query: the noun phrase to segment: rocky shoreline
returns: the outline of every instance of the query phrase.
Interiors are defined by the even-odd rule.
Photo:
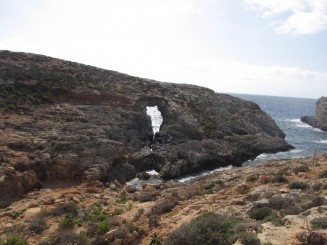
[[[137,173],[152,169],[156,170],[165,179],[176,178],[188,174],[229,165],[239,166],[246,160],[254,158],[262,153],[272,153],[289,150],[293,148],[285,140],[285,135],[278,127],[271,117],[261,110],[257,104],[223,94],[218,94],[209,89],[191,85],[163,83],[71,62],[33,54],[0,51],[0,199],[5,200],[11,197],[23,195],[29,191],[41,188],[44,182],[63,180],[88,182],[99,181],[104,183],[116,181],[122,184],[135,177]],[[146,115],[146,106],[157,106],[163,117],[163,123],[153,142],[150,117]],[[154,153],[148,150],[151,144]]]

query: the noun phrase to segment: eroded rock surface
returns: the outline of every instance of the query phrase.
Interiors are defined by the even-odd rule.
[[[173,178],[189,173],[232,164],[237,165],[262,153],[270,153],[288,150],[292,148],[285,140],[285,136],[275,123],[257,104],[222,94],[218,94],[211,90],[197,86],[165,83],[134,77],[119,73],[39,55],[1,51],[0,58],[0,198],[19,195],[41,186],[43,181],[50,180],[112,181],[117,179],[121,184],[135,177],[136,173],[151,169],[158,171],[163,178]],[[157,106],[163,117],[163,123],[154,143],[153,138],[150,117],[146,115],[146,106]],[[151,145],[153,153],[148,149]]]
[[[321,97],[316,103],[316,115],[314,116],[303,116],[301,119],[301,121],[308,124],[313,127],[318,128],[326,132],[327,132],[327,97]]]

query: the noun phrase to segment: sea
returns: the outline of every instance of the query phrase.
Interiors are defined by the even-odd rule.
[[[286,135],[286,141],[296,148],[287,152],[281,152],[273,154],[261,154],[254,160],[245,162],[243,165],[251,165],[258,164],[267,160],[280,159],[291,159],[311,156],[316,153],[327,152],[327,133],[319,129],[314,128],[300,121],[301,116],[311,116],[315,115],[316,103],[317,99],[298,98],[267,96],[236,94],[230,94],[239,98],[257,103],[261,108],[264,111],[272,117],[280,128],[283,130]]]
[[[260,164],[268,160],[289,159],[307,157],[311,156],[317,153],[327,152],[327,132],[312,127],[300,121],[301,116],[315,116],[316,103],[317,99],[295,98],[271,96],[252,95],[240,94],[231,94],[231,95],[239,98],[257,103],[261,109],[271,116],[279,127],[283,130],[286,135],[286,141],[295,147],[295,149],[285,152],[281,152],[273,154],[261,154],[256,159],[247,161],[243,163],[243,166],[254,165]],[[185,182],[190,180],[196,178],[217,172],[229,170],[233,166],[227,166],[208,171],[181,177],[176,181]],[[158,173],[153,170],[148,172],[151,176],[151,181],[161,181],[158,177]],[[129,184],[137,185],[141,182],[136,179]]]

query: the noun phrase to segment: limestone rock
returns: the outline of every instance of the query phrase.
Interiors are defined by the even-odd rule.
[[[318,128],[326,132],[327,132],[327,97],[321,97],[316,103],[316,115],[314,116],[305,116],[301,117],[301,121],[308,124],[313,127]]]
[[[39,55],[0,51],[0,101],[0,201],[11,196],[21,195],[37,187],[44,181],[70,180],[92,182],[97,180],[110,183],[115,180],[122,184],[136,177],[136,173],[154,169],[165,179],[176,178],[183,175],[232,164],[238,165],[263,153],[271,153],[288,150],[292,148],[285,140],[285,136],[273,120],[254,103],[223,94],[218,94],[209,89],[191,85],[165,83],[129,76],[125,74],[43,56]],[[150,118],[146,113],[146,106],[157,106],[163,117],[163,123],[159,132],[153,137]]]

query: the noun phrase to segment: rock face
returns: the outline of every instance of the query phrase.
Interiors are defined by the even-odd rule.
[[[301,119],[301,121],[308,124],[313,127],[318,128],[326,132],[327,132],[327,97],[321,97],[316,103],[316,115],[314,116],[303,116]]]
[[[277,126],[273,120],[254,103],[246,101],[227,95],[214,93],[212,90],[196,86],[164,83],[130,76],[116,72],[33,54],[17,53],[0,50],[0,198],[6,198],[24,193],[41,185],[43,181],[60,179],[90,181],[98,180],[105,181],[118,180],[121,184],[134,177],[136,173],[151,169],[158,171],[163,178],[174,178],[185,174],[232,164],[237,165],[262,153],[271,153],[288,150],[292,148],[284,139],[285,135]],[[153,142],[153,138],[150,117],[146,115],[146,106],[158,106],[163,118],[163,123]]]

